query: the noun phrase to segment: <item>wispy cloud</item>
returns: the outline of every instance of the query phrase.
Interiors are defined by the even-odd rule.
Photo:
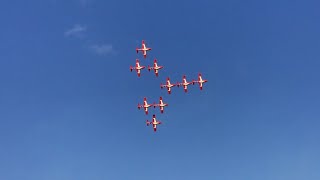
[[[81,6],[85,7],[89,5],[88,4],[93,0],[79,0],[79,3],[80,1]]]
[[[75,25],[71,28],[66,31],[65,31],[64,35],[66,36],[70,36],[81,37],[85,34],[84,33],[87,29],[86,27],[78,24]]]
[[[93,52],[99,55],[104,55],[111,54],[115,53],[115,51],[112,45],[110,44],[103,44],[101,45],[92,45],[90,48]]]
[[[82,38],[82,42],[88,45],[85,45],[87,49],[88,49],[93,53],[99,55],[105,55],[114,54],[118,54],[117,50],[116,52],[112,44],[107,43],[103,43],[99,44],[90,42],[90,36],[83,38],[82,37],[87,34],[87,29],[85,26],[77,24],[76,23],[73,27],[64,32],[64,35],[67,37],[71,36],[75,37]]]

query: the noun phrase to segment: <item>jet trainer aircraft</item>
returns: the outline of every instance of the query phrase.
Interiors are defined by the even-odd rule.
[[[147,99],[145,96],[144,99],[143,105],[140,105],[138,102],[138,108],[140,111],[140,108],[144,108],[145,114],[148,115],[148,108],[152,106],[153,106],[153,104],[149,104],[147,103]]]
[[[164,67],[162,66],[158,66],[157,61],[157,59],[154,59],[154,66],[152,67],[148,66],[149,73],[151,69],[153,69],[156,76],[158,77],[158,71]]]
[[[161,87],[162,90],[165,86],[167,88],[168,94],[171,94],[171,88],[177,85],[173,84],[171,84],[170,79],[168,76],[167,80],[166,85],[165,85],[161,83],[160,87]]]
[[[136,58],[136,63],[135,67],[130,66],[130,70],[132,73],[132,70],[136,70],[138,77],[140,77],[141,71],[141,70],[145,68],[145,66],[140,66],[139,60],[137,59]]]
[[[188,85],[193,84],[195,83],[191,82],[187,82],[185,74],[184,76],[183,74],[182,83],[177,83],[178,88],[179,86],[183,86],[184,87],[184,91],[187,92],[188,89],[187,88]]]
[[[142,51],[144,57],[145,59],[147,55],[147,51],[151,50],[153,48],[150,48],[146,47],[145,41],[143,39],[142,41],[142,47],[140,48],[136,48],[136,52],[139,53],[137,52]]]
[[[154,103],[154,105],[153,103],[154,108],[158,106],[160,109],[161,113],[165,112],[164,111],[164,107],[168,106],[168,104],[163,102],[163,100],[161,96],[159,99],[159,104]]]
[[[208,80],[204,80],[203,81],[202,76],[200,72],[198,75],[198,80],[193,80],[192,82],[193,84],[198,83],[200,88],[201,91],[203,88],[203,84],[207,82],[208,82]]]
[[[151,122],[147,120],[146,121],[147,126],[149,126],[151,123],[153,126],[154,131],[155,133],[157,129],[157,125],[162,124],[160,123],[162,122],[157,120],[155,115],[153,115],[152,122]]]

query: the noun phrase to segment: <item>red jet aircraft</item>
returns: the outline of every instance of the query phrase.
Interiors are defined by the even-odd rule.
[[[208,80],[204,80],[203,81],[202,76],[200,72],[198,75],[198,80],[193,80],[192,82],[193,84],[198,83],[200,88],[201,91],[203,88],[203,84],[207,82],[208,82]]]
[[[147,103],[147,99],[145,96],[144,99],[143,105],[140,105],[138,102],[138,108],[140,111],[140,108],[144,108],[146,115],[148,115],[148,108],[152,106],[153,106],[153,104],[149,104]]]
[[[140,77],[141,70],[145,68],[145,66],[140,66],[139,60],[137,59],[136,58],[136,63],[135,67],[130,66],[130,70],[132,73],[132,70],[136,70],[138,77]]]
[[[151,69],[153,69],[156,76],[158,77],[158,71],[164,67],[162,66],[158,66],[157,61],[157,59],[154,59],[154,66],[152,67],[148,66],[149,73]]]
[[[161,83],[160,87],[161,87],[162,90],[165,86],[167,88],[168,94],[171,94],[171,88],[177,85],[173,84],[170,83],[170,79],[168,76],[167,80],[166,85],[165,85]]]
[[[144,40],[142,40],[142,47],[140,48],[136,48],[136,52],[139,53],[137,52],[142,51],[144,57],[145,59],[147,55],[147,51],[151,50],[151,48],[147,48]]]
[[[153,114],[152,122],[151,122],[147,120],[146,121],[147,126],[149,126],[151,123],[153,126],[154,131],[155,133],[157,129],[157,125],[161,124],[161,121],[156,120],[155,114],[154,116]]]
[[[182,83],[177,83],[178,88],[179,86],[183,86],[184,87],[184,91],[187,92],[187,86],[191,84],[195,84],[192,82],[187,82],[185,74],[184,76],[183,74]]]
[[[159,104],[154,103],[153,107],[154,105],[154,108],[158,106],[160,109],[161,113],[165,112],[164,111],[164,107],[167,106],[168,106],[168,104],[163,102],[163,100],[161,96],[159,99]]]

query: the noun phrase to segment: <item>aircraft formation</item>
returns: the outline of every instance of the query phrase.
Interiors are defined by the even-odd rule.
[[[198,73],[198,78],[197,80],[187,81],[186,75],[182,75],[182,82],[178,82],[174,84],[171,83],[169,77],[167,77],[166,82],[165,84],[161,83],[160,82],[160,87],[161,89],[166,88],[169,95],[170,93],[171,95],[171,89],[174,87],[183,87],[184,92],[187,93],[188,91],[188,85],[194,85],[197,83],[199,86],[200,90],[203,90],[203,84],[209,81],[204,79],[203,79],[201,73]],[[137,106],[139,110],[143,109],[146,115],[148,115],[148,108],[151,107],[155,107],[153,108],[159,107],[160,112],[164,114],[164,108],[168,106],[168,103],[165,103],[162,97],[161,95],[159,98],[159,103],[156,103],[148,104],[147,99],[145,96],[141,105],[139,102]],[[149,72],[153,70],[156,77],[160,76],[159,75],[159,70],[163,69],[165,67],[161,65],[158,65],[157,59],[154,59],[153,64],[150,68],[149,64],[147,68]],[[130,65],[130,69],[131,73],[134,69],[136,72],[138,77],[141,77],[141,72],[147,67],[145,66],[140,65],[139,59],[136,59],[135,67]],[[152,125],[155,133],[157,130],[157,125],[162,124],[161,120],[157,120],[157,119],[155,114],[152,115],[152,121],[146,120],[146,124],[147,126]],[[146,46],[146,44],[144,40],[142,40],[142,43],[141,48],[136,48],[136,53],[142,52],[143,57],[146,59],[147,57],[147,52],[153,49],[151,48]]]

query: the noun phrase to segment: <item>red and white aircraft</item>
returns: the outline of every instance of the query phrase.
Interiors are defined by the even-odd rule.
[[[142,42],[142,47],[140,48],[136,48],[136,52],[139,53],[137,52],[142,51],[144,57],[145,59],[147,55],[147,51],[151,50],[151,48],[146,47],[145,41],[143,39]]]
[[[146,115],[148,115],[148,108],[152,106],[153,106],[153,104],[149,104],[147,103],[147,99],[145,96],[144,99],[143,105],[140,105],[138,102],[138,108],[140,111],[140,108],[144,108]]]
[[[149,72],[152,68],[153,69],[156,76],[158,77],[158,71],[164,67],[162,66],[158,66],[157,61],[157,59],[154,59],[154,66],[152,67],[148,66],[148,68]]]
[[[138,77],[140,77],[141,70],[145,68],[145,66],[140,66],[139,60],[137,59],[136,58],[136,63],[135,67],[130,66],[130,70],[132,73],[132,70],[136,70]]]
[[[160,123],[162,122],[157,120],[155,115],[153,115],[152,122],[151,122],[147,120],[146,121],[147,126],[149,126],[151,123],[153,126],[154,131],[155,133],[157,129],[157,125],[162,124]]]
[[[165,85],[161,83],[160,87],[161,87],[162,90],[165,86],[167,88],[168,94],[171,94],[171,88],[177,85],[175,84],[171,84],[170,79],[168,76],[167,80],[166,85]]]
[[[160,109],[161,113],[165,112],[164,111],[164,107],[167,106],[168,106],[168,104],[163,102],[163,100],[161,96],[159,99],[159,104],[154,103],[154,105],[153,103],[154,108],[158,106]]]
[[[184,91],[187,92],[187,86],[191,84],[195,84],[192,82],[187,82],[185,74],[184,76],[183,74],[182,83],[177,83],[178,88],[179,86],[183,86],[184,87]]]
[[[204,80],[203,81],[202,76],[200,72],[198,75],[198,80],[193,80],[192,82],[193,84],[198,83],[200,87],[200,90],[204,89],[203,88],[203,84],[207,82],[208,82],[208,80]]]

